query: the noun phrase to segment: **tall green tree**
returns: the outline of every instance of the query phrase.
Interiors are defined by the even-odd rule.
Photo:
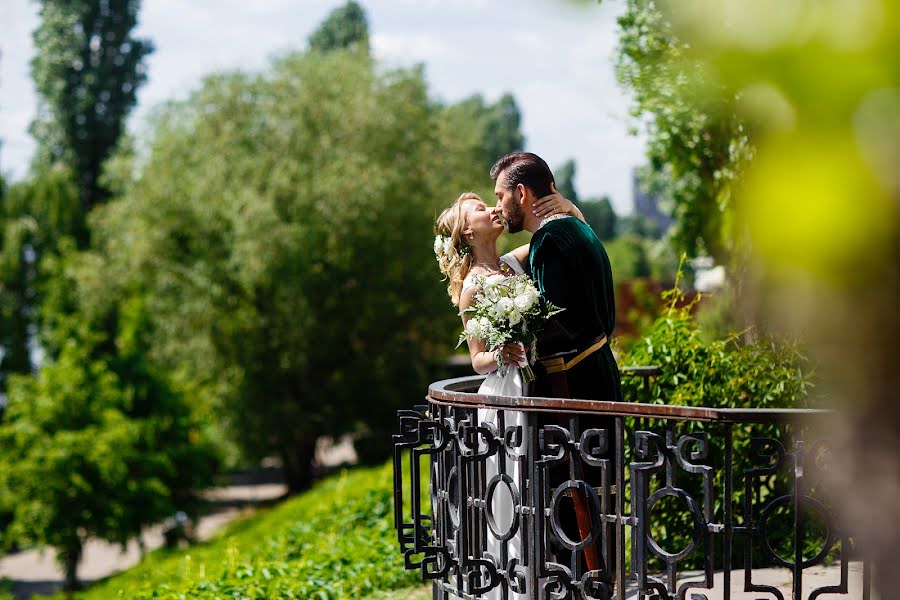
[[[487,163],[489,167],[501,156],[511,152],[524,150],[525,138],[521,130],[521,111],[512,93],[506,93],[497,100],[494,104],[489,106],[485,120],[485,151],[488,158]]]
[[[633,99],[632,116],[645,127],[648,138],[648,153],[652,174],[651,187],[668,203],[676,222],[674,239],[691,256],[710,254],[721,264],[729,266],[737,238],[733,215],[732,184],[753,153],[748,128],[736,114],[736,94],[709,74],[706,65],[689,54],[689,46],[682,40],[655,0],[628,0],[624,12],[619,18],[619,45],[616,64],[618,80],[629,90]]]
[[[521,130],[521,112],[512,94],[506,93],[493,104],[486,102],[480,93],[446,107],[447,119],[457,131],[449,131],[447,135],[456,135],[461,143],[470,145],[471,151],[481,153],[484,167],[488,170],[500,156],[524,149],[525,138]],[[482,179],[485,173],[481,173],[477,179]]]
[[[40,268],[40,259],[45,255],[55,253],[61,240],[85,232],[86,225],[75,185],[65,168],[56,168],[45,171],[41,176],[15,183],[7,189],[0,206],[0,320],[0,347],[3,355],[0,359],[0,389],[4,389],[6,378],[13,373],[25,374],[32,371],[31,349],[37,340],[37,331],[40,323],[39,306],[45,281]]]
[[[27,306],[24,297],[26,271],[23,252],[24,240],[27,235],[27,224],[9,218],[10,208],[9,192],[4,179],[0,175],[0,346],[2,353],[0,360],[0,392],[5,392],[5,381],[10,372],[28,372],[30,368],[27,344],[27,315],[23,314],[22,307]]]
[[[590,225],[601,241],[605,242],[614,239],[618,234],[618,226],[619,220],[608,196],[604,196],[598,199],[587,199],[579,203],[579,208],[582,212],[586,221]]]
[[[328,16],[309,37],[309,47],[311,51],[325,52],[356,47],[368,51],[369,45],[369,30],[368,21],[364,10],[357,2],[350,0],[345,4],[333,10]]]
[[[38,116],[30,128],[38,143],[31,178],[11,186],[0,210],[0,280],[4,293],[0,305],[0,347],[4,352],[0,368],[0,386],[9,373],[28,373],[32,368],[29,347],[33,346],[40,326],[39,307],[42,297],[41,261],[57,251],[58,242],[70,236],[83,248],[88,244],[87,213],[109,195],[100,178],[103,163],[119,140],[128,113],[135,104],[137,88],[146,80],[143,60],[152,48],[149,42],[131,37],[140,5],[138,1],[113,0],[102,2],[41,0],[40,9],[41,23],[33,34],[37,51],[32,63],[32,73],[39,96]]]
[[[112,344],[106,344],[106,334],[93,329],[89,321],[67,310],[59,316],[57,333],[63,348],[37,374],[11,377],[8,389],[8,404],[0,430],[0,510],[12,513],[6,539],[54,547],[65,574],[65,588],[78,588],[77,568],[87,539],[96,537],[124,545],[144,528],[182,510],[195,515],[200,504],[195,492],[211,484],[217,460],[188,404],[184,393],[147,361],[146,312],[142,299],[135,297],[119,303],[116,316],[119,334]],[[53,297],[68,296],[75,287],[67,275],[55,278]]]
[[[554,175],[556,187],[561,195],[575,203],[579,202],[578,195],[575,186],[576,164],[575,159],[570,159],[554,170]]]
[[[353,51],[286,55],[263,74],[225,73],[209,77],[187,101],[172,104],[159,119],[146,160],[138,164],[138,178],[124,187],[121,199],[102,208],[97,217],[95,267],[83,271],[81,300],[93,320],[109,311],[106,300],[126,289],[141,289],[151,320],[150,360],[205,389],[249,456],[280,455],[291,491],[308,486],[316,437],[367,428],[385,430],[393,426],[395,408],[420,395],[428,381],[428,365],[451,349],[458,320],[448,301],[431,249],[433,217],[465,185],[484,177],[482,157],[458,141],[479,136],[464,125],[449,129],[445,111],[429,100],[421,70],[378,73],[368,55]]]
[[[32,74],[39,97],[38,117],[30,128],[38,143],[34,164],[38,171],[59,162],[68,166],[76,181],[84,213],[108,199],[108,192],[100,182],[102,166],[114,148],[123,130],[126,118],[136,102],[138,88],[146,81],[145,57],[153,50],[149,40],[134,38],[132,32],[137,23],[140,0],[40,0],[40,25],[33,34],[36,54],[32,62]],[[82,248],[88,240],[79,238]]]

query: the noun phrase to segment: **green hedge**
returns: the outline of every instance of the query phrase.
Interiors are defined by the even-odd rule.
[[[663,314],[625,356],[622,364],[659,366],[661,371],[647,386],[638,378],[624,378],[623,383],[624,397],[656,404],[721,408],[803,408],[809,406],[813,370],[797,342],[760,335],[753,343],[745,343],[736,334],[720,340],[707,341],[701,325],[692,313],[693,305],[687,301],[677,287],[662,295],[668,306]],[[743,525],[744,471],[752,466],[750,444],[753,437],[770,437],[781,441],[790,451],[791,429],[783,426],[738,424],[734,427],[732,440],[734,483],[732,513],[738,525]],[[661,501],[654,509],[649,524],[653,537],[668,551],[678,551],[689,543],[692,527],[691,515],[680,502]],[[720,522],[725,517],[723,504],[725,443],[724,430],[720,425],[683,422],[676,427],[676,435],[692,432],[705,432],[708,436],[709,454],[704,463],[714,467],[714,518]],[[779,554],[789,557],[793,535],[792,515],[780,513],[768,523],[771,537]],[[782,474],[765,478],[757,501],[766,501],[792,491],[784,486],[790,479]],[[678,485],[696,499],[702,498],[702,478],[679,470]],[[822,531],[812,524],[805,543],[807,556],[815,553],[823,538]],[[639,422],[629,418],[625,425],[631,431],[648,427],[658,433],[662,433],[663,421]],[[696,552],[681,564],[686,568],[702,568],[702,553]],[[739,565],[743,559],[743,545],[736,542],[734,561]],[[664,478],[658,475],[650,485],[650,494],[660,487]],[[651,570],[663,571],[665,564],[652,557]],[[754,555],[755,566],[762,566],[759,552]],[[721,564],[721,547],[715,554],[717,564]]]
[[[247,599],[356,598],[380,591],[412,586],[420,582],[418,572],[404,570],[393,527],[392,498],[392,466],[388,464],[380,467],[347,471],[321,482],[310,491],[257,515],[234,523],[210,542],[182,550],[154,552],[136,567],[75,595],[74,600],[148,599],[179,600]]]

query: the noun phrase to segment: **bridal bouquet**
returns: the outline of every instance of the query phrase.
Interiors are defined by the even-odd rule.
[[[475,284],[480,288],[471,306],[465,312],[471,316],[459,338],[458,347],[469,337],[474,337],[482,341],[488,351],[496,350],[508,343],[521,343],[528,351],[529,360],[533,361],[536,354],[536,337],[535,332],[546,319],[564,310],[547,301],[541,302],[540,295],[532,280],[526,275],[514,275],[506,276],[497,274],[489,276],[475,276]],[[521,369],[523,383],[534,381],[535,374],[527,362]],[[497,353],[498,373],[503,377],[506,373],[506,366],[502,361],[501,355]]]

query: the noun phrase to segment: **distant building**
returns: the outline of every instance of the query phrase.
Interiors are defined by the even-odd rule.
[[[643,191],[640,184],[639,169],[635,167],[632,172],[633,199],[634,215],[642,217],[651,222],[658,227],[659,234],[663,236],[674,222],[672,217],[664,212],[659,208],[657,196]]]

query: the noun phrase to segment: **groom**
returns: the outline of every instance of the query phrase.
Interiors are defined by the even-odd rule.
[[[532,396],[607,400],[618,401],[622,399],[617,365],[609,346],[609,339],[615,324],[615,301],[610,263],[604,248],[590,227],[579,219],[566,215],[543,218],[535,215],[534,205],[536,200],[555,192],[554,178],[545,161],[533,153],[513,153],[500,158],[489,172],[496,183],[497,208],[503,215],[507,229],[511,234],[526,229],[532,233],[527,270],[544,298],[565,310],[553,317],[538,335],[538,362]],[[610,535],[599,553],[596,542],[585,547],[582,556],[587,571],[601,570],[608,595],[614,590],[612,567],[616,541]],[[577,528],[581,539],[585,539],[596,524],[598,516],[592,515],[585,495],[573,492],[572,497],[574,512],[563,515],[563,529]],[[595,486],[600,480],[600,473],[576,459],[573,473],[563,465],[549,468],[547,475],[550,486],[557,486],[569,479],[582,479]],[[599,428],[612,434],[614,426],[612,418],[600,416],[583,416],[580,422],[582,429]],[[605,457],[614,457],[615,439],[609,434]],[[555,545],[557,560],[568,562],[569,552]],[[568,417],[561,415],[552,424],[569,425]]]
[[[611,266],[605,250],[590,226],[576,218],[564,215],[543,219],[535,215],[534,202],[555,191],[553,174],[544,160],[532,153],[517,152],[502,157],[491,167],[490,176],[496,181],[497,210],[502,212],[508,232],[515,233],[524,229],[532,233],[527,270],[544,298],[565,310],[554,317],[538,336],[537,378],[531,395],[617,401],[622,400],[618,368],[608,343],[615,324],[615,304]]]

